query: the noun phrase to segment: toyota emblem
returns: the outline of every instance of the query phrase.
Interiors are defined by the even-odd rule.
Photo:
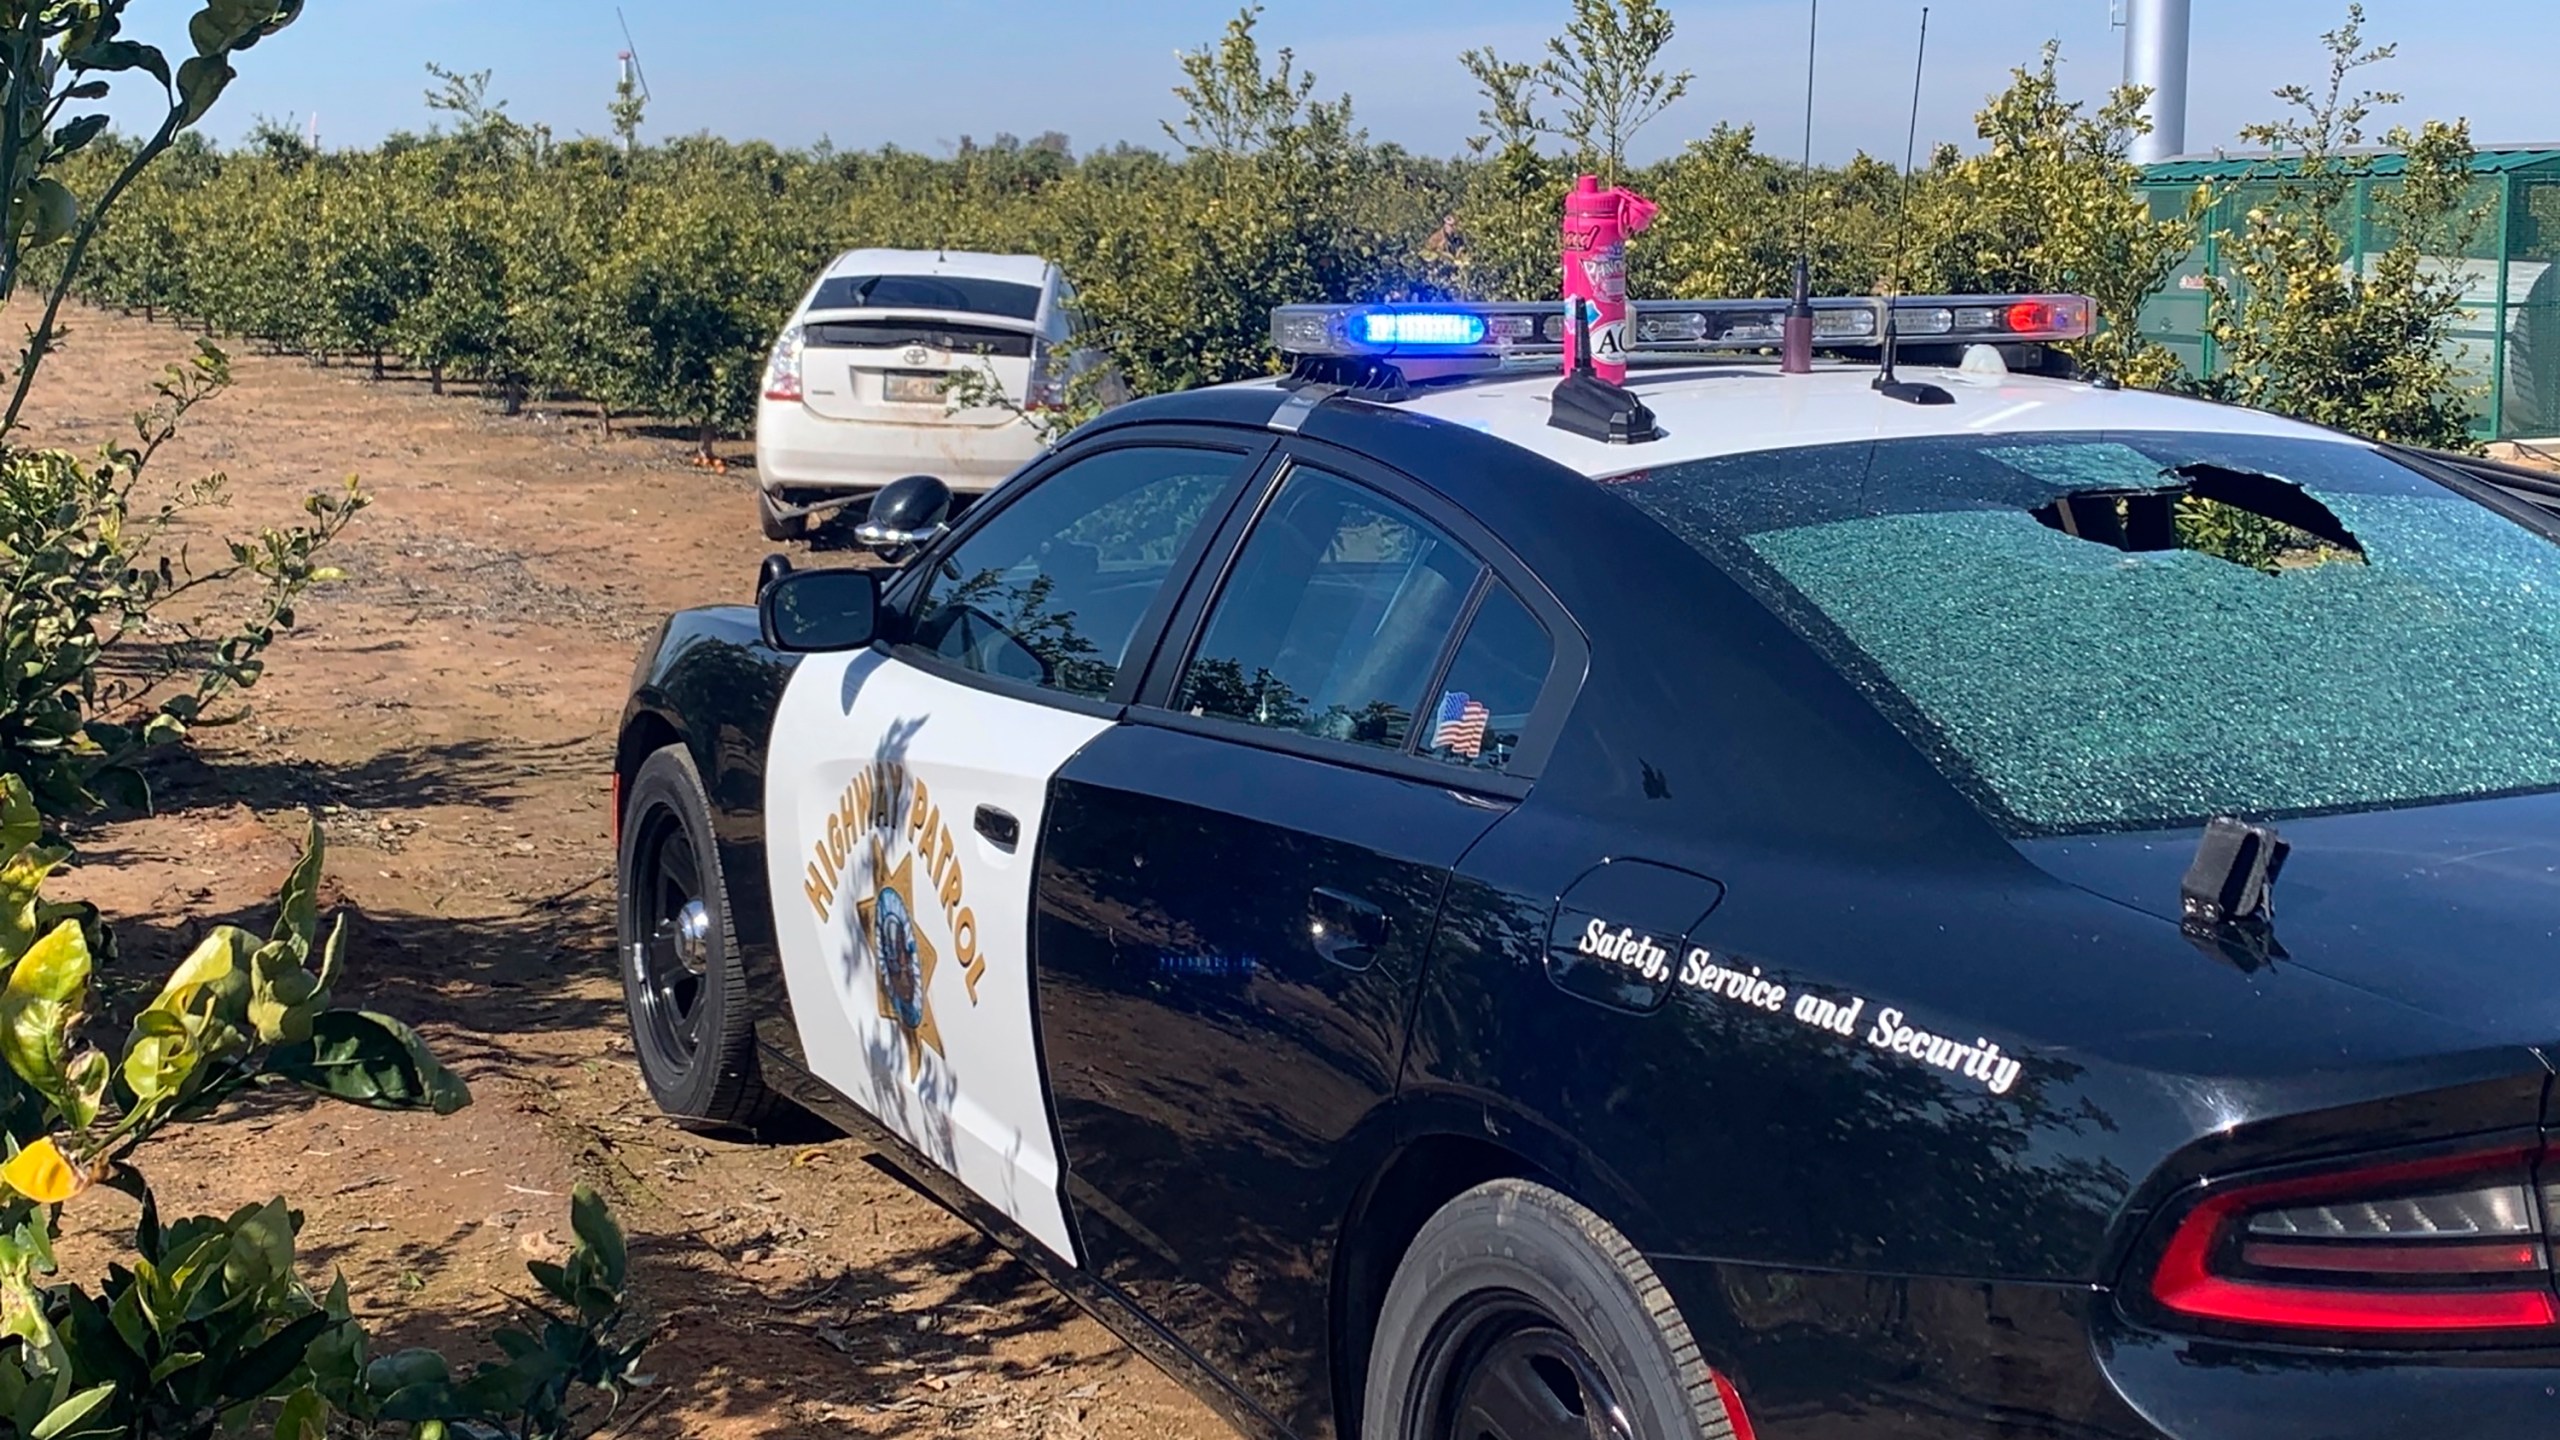
[[[911,366],[918,366],[923,364],[929,359],[929,352],[927,348],[921,345],[908,347],[904,354],[904,362]]]

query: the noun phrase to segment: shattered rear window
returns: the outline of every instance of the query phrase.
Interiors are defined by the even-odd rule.
[[[2053,434],[1899,440],[1725,457],[1631,475],[1609,487],[1726,567],[1837,664],[1999,823],[2020,834],[2175,828],[2223,813],[2259,817],[2399,806],[2560,787],[2560,546],[2362,444],[2213,434]]]

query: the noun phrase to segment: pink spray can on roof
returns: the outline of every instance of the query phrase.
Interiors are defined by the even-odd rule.
[[[1594,374],[1602,381],[1622,385],[1626,377],[1627,331],[1626,248],[1627,238],[1647,228],[1658,214],[1657,205],[1624,188],[1601,189],[1596,176],[1584,174],[1566,198],[1562,227],[1563,294],[1566,306],[1565,370],[1570,375],[1576,368],[1579,319],[1587,316]]]

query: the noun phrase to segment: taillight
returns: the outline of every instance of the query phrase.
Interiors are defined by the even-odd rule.
[[[794,323],[782,332],[775,345],[768,363],[763,389],[764,398],[779,401],[800,401],[804,399],[803,376],[803,353],[805,333],[801,325]]]
[[[2536,1151],[2522,1148],[2419,1161],[2358,1166],[2310,1177],[2241,1184],[2203,1198],[2178,1221],[2156,1263],[2150,1287],[2153,1300],[2174,1316],[2232,1327],[2396,1339],[2544,1330],[2560,1327],[2560,1293],[2553,1284],[2553,1198],[2535,1186]]]
[[[1736,1389],[1722,1372],[1712,1374],[1714,1388],[1725,1409],[1732,1435],[1732,1440],[1755,1440],[1755,1431]]]
[[[1025,408],[1034,411],[1055,411],[1065,408],[1064,379],[1052,370],[1050,345],[1043,339],[1035,338],[1032,343]]]

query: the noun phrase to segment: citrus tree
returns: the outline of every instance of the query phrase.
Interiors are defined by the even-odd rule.
[[[869,245],[1038,251],[1064,264],[1109,371],[1141,393],[1270,372],[1268,308],[1294,301],[1555,295],[1558,208],[1577,169],[1611,170],[1665,207],[1629,256],[1637,295],[1784,294],[1802,254],[1821,292],[2081,290],[2097,298],[2101,332],[2070,348],[2083,366],[2141,386],[2186,384],[2169,352],[2140,335],[2138,311],[2200,240],[2211,194],[2147,201],[2128,147],[2143,125],[2140,91],[2121,89],[2090,105],[2064,99],[2054,50],[2030,59],[1982,109],[1969,144],[1928,150],[1916,174],[1867,156],[1824,167],[1770,154],[1749,128],[1712,125],[1650,164],[1629,154],[1639,130],[1677,121],[1688,77],[1668,65],[1672,10],[1636,0],[1557,0],[1558,34],[1520,60],[1479,48],[1459,57],[1484,97],[1480,130],[1462,159],[1421,158],[1362,132],[1348,97],[1327,96],[1250,5],[1176,65],[1166,149],[1113,146],[1073,156],[1062,137],[960,137],[943,157],[898,150],[783,149],[698,135],[644,144],[629,106],[599,113],[611,137],[563,139],[509,117],[491,76],[430,69],[429,132],[394,136],[373,152],[314,155],[297,135],[270,127],[229,152],[178,149],[163,172],[146,166],[94,243],[99,259],[85,294],[304,352],[385,358],[478,383],[510,408],[547,393],[680,424],[705,444],[746,431],[764,350],[817,266],[838,250]],[[2442,385],[2448,272],[2433,233],[2461,215],[2430,206],[2459,127],[2412,131],[2414,168],[2386,228],[2409,241],[2350,262],[2314,191],[2357,172],[2343,137],[2364,117],[2343,99],[2306,131],[2264,132],[2309,165],[2277,203],[2221,239],[2244,262],[2215,303],[2231,373],[2213,391],[2393,436],[2443,438],[2460,429],[2459,395]],[[95,136],[64,163],[76,194],[106,193],[146,143]]]
[[[2138,333],[2138,311],[2200,242],[2200,219],[2211,197],[2202,193],[2163,215],[2135,188],[2142,172],[2129,158],[2130,143],[2149,128],[2142,111],[2149,92],[2133,85],[2119,88],[2094,112],[2060,96],[2058,47],[2048,42],[2037,66],[2014,70],[2010,86],[1990,101],[1976,121],[1983,148],[1970,155],[1942,158],[1911,194],[1909,234],[1888,250],[1904,291],[1951,294],[1975,292],[2084,292],[2095,300],[2101,332],[2069,348],[2085,367],[2135,385],[2158,387],[2179,378],[2179,366],[2170,351]]]
[[[326,1440],[333,1418],[442,1436],[450,1431],[555,1440],[572,1432],[585,1391],[607,1407],[633,1384],[643,1341],[625,1309],[627,1246],[597,1196],[581,1186],[570,1216],[576,1241],[564,1263],[531,1267],[549,1302],[536,1328],[513,1327],[495,1336],[502,1357],[460,1376],[440,1354],[418,1349],[374,1357],[342,1281],[316,1294],[302,1277],[296,1245],[302,1217],[279,1198],[219,1216],[164,1218],[137,1158],[169,1128],[241,1118],[229,1102],[248,1092],[286,1086],[367,1108],[451,1113],[470,1103],[469,1091],[402,1022],[336,1002],[347,949],[344,920],[324,928],[318,898],[325,852],[315,823],[265,936],[231,924],[215,927],[121,1026],[107,1026],[92,956],[103,933],[92,911],[45,901],[41,889],[68,852],[43,842],[43,819],[26,784],[0,776],[0,1148],[0,1434],[43,1440],[175,1440],[256,1433],[284,1440]],[[120,1191],[140,1206],[130,1250],[93,1285],[63,1279],[54,1256],[64,1215],[97,1203],[96,1191]]]
[[[2265,173],[2243,187],[2253,199],[2238,224],[2219,235],[2231,273],[2209,276],[2208,332],[2220,348],[2222,367],[2206,388],[2218,396],[2381,439],[2425,446],[2469,449],[2475,391],[2464,379],[2450,343],[2470,286],[2460,259],[2486,215],[2471,199],[2472,146],[2466,121],[2392,129],[2383,140],[2402,162],[2397,182],[2374,186],[2383,242],[2367,247],[2346,215],[2352,187],[2373,170],[2374,157],[2358,152],[2372,108],[2400,100],[2395,93],[2349,89],[2357,71],[2391,57],[2393,47],[2365,45],[2362,6],[2351,5],[2346,23],[2323,37],[2331,60],[2325,86],[2288,86],[2275,92],[2291,113],[2243,132],[2274,152]]]
[[[152,992],[108,995],[94,964],[112,937],[94,910],[43,894],[68,851],[47,841],[48,818],[86,809],[138,746],[184,734],[220,693],[253,683],[303,589],[331,577],[315,558],[362,506],[356,491],[312,497],[307,524],[227,541],[228,564],[196,571],[157,544],[182,511],[219,496],[218,476],[154,503],[136,494],[147,465],[188,412],[228,382],[227,360],[209,343],[157,382],[158,403],[135,418],[135,439],[88,459],[16,443],[34,379],[61,336],[60,316],[107,215],[128,195],[157,192],[167,206],[106,275],[126,295],[156,282],[152,257],[170,247],[184,258],[207,183],[136,188],[231,82],[233,57],[293,21],[301,0],[207,0],[188,27],[195,54],[173,68],[157,49],[121,37],[125,0],[0,1],[0,299],[39,274],[45,291],[0,422],[0,934],[0,1438],[182,1440],[249,1434],[324,1440],[334,1425],[558,1440],[578,1425],[581,1395],[619,1399],[643,1347],[625,1313],[626,1246],[598,1198],[582,1190],[571,1210],[578,1241],[564,1264],[533,1267],[550,1304],[537,1323],[495,1336],[502,1357],[463,1374],[424,1350],[373,1357],[342,1284],[315,1295],[298,1270],[299,1216],[280,1198],[219,1216],[164,1218],[137,1160],[170,1127],[236,1120],[239,1096],[286,1086],[373,1108],[453,1112],[469,1092],[399,1020],[337,1003],[346,929],[321,926],[321,840],[315,823],[267,934],[219,925]],[[271,234],[323,262],[312,306],[289,317],[329,345],[379,345],[412,274],[390,200],[358,163],[336,227],[307,218],[329,202],[319,156],[269,164],[259,183],[287,222]],[[254,582],[238,628],[144,659],[123,690],[99,682],[101,659],[178,594],[228,579]],[[54,1259],[63,1216],[113,1189],[139,1203],[131,1246],[92,1281],[65,1277]],[[103,115],[66,116],[135,73],[159,83],[167,111],[151,138],[103,145]],[[85,205],[66,178],[97,180]]]

